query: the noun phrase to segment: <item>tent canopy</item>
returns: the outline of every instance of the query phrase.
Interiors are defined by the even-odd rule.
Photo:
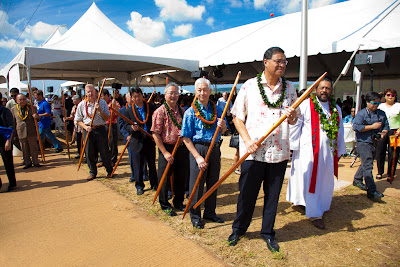
[[[30,67],[31,79],[75,80],[85,82],[96,82],[105,77],[113,77],[123,84],[127,84],[135,78],[149,72],[171,69],[185,71],[198,70],[198,61],[184,59],[164,57],[155,49],[137,40],[118,27],[101,12],[94,2],[83,16],[63,35],[54,37],[41,47],[25,47],[0,73],[6,78],[7,72],[14,63],[21,63]],[[22,79],[26,79],[25,71],[21,71]]]
[[[333,79],[338,76],[353,51],[362,43],[361,50],[367,51],[383,48],[388,50],[392,59],[390,68],[376,69],[374,75],[379,76],[392,77],[399,74],[400,66],[400,32],[397,28],[400,23],[400,0],[352,0],[308,10],[308,57],[308,79],[318,78],[325,70]],[[281,47],[289,60],[285,75],[288,79],[298,79],[301,32],[301,12],[298,12],[234,28],[156,47],[159,51],[172,56],[178,55],[190,59],[199,59],[200,67],[210,72],[209,78],[216,83],[233,83],[238,71],[242,71],[241,82],[263,70],[262,58],[266,49],[275,46]],[[224,76],[219,78],[212,75],[215,67],[225,64],[222,72]]]

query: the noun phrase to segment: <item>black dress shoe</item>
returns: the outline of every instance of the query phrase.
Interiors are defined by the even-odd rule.
[[[321,219],[315,219],[317,220],[313,220],[311,221],[313,225],[317,228],[322,230],[326,228],[323,220]]]
[[[33,164],[34,167],[42,167],[42,164],[41,166],[38,162],[37,164]]]
[[[77,159],[80,159],[80,155],[77,155],[73,158]]]
[[[181,203],[179,204],[174,204],[174,206],[177,210],[182,211],[184,211],[186,207],[187,206]]]
[[[367,197],[370,199],[379,199],[385,196],[381,193],[377,191],[376,191],[371,194],[368,194],[367,192]]]
[[[132,178],[130,178],[129,181],[131,183],[135,182],[136,181]]]
[[[0,190],[2,186],[2,181],[0,177]]]
[[[204,224],[200,221],[195,221],[197,222],[192,222],[193,227],[199,229],[204,229]]]
[[[23,169],[27,169],[31,167],[33,165],[29,164],[31,165],[25,165],[23,168]]]
[[[140,188],[138,189],[137,190],[137,195],[143,195],[144,191],[144,190]]]
[[[237,234],[239,233],[233,232],[228,238],[228,242],[229,246],[233,246],[237,245],[237,244],[241,237],[241,235]]]
[[[169,216],[174,217],[172,216],[177,216],[177,213],[175,211],[174,212],[172,208],[168,208],[170,209],[163,209],[163,212],[167,214]]]
[[[364,183],[357,181],[353,181],[353,186],[357,187],[362,190],[366,191],[367,189],[366,185]]]
[[[8,186],[8,189],[7,187],[6,192],[8,192],[13,191],[16,187],[16,185],[12,186]]]
[[[213,222],[220,223],[224,223],[224,220],[216,216],[214,217],[203,217],[203,219],[209,220]]]
[[[274,239],[264,239],[264,240],[267,244],[267,248],[272,252],[279,252],[279,248],[280,249],[278,244],[277,243]]]

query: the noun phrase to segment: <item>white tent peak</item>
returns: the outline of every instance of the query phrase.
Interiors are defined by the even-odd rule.
[[[84,14],[58,41],[47,44],[43,46],[45,48],[63,50],[85,52],[109,53],[122,54],[128,54],[135,55],[139,54],[144,55],[155,55],[154,48],[146,44],[139,41],[121,29],[115,24],[93,3],[89,9]],[[110,51],[110,47],[114,48],[116,51]]]
[[[60,28],[56,28],[56,29],[49,37],[41,46],[43,47],[44,46],[48,46],[57,42],[61,39],[62,35],[62,34],[59,29]]]

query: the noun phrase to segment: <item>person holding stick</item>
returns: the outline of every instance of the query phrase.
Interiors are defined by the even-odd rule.
[[[112,169],[110,156],[108,150],[108,146],[103,145],[107,138],[107,134],[105,125],[110,116],[109,110],[106,101],[101,98],[98,103],[96,102],[97,92],[95,89],[93,84],[87,84],[85,87],[85,94],[86,98],[78,104],[74,120],[83,130],[83,137],[85,140],[86,135],[90,133],[86,146],[85,151],[87,159],[87,163],[90,170],[90,174],[87,178],[88,181],[95,179],[97,175],[97,168],[96,164],[98,153],[100,154],[107,172],[107,178],[111,177]],[[93,119],[93,124],[91,125],[92,117]],[[93,112],[97,110],[95,114]]]
[[[194,228],[203,229],[204,225],[201,219],[201,211],[200,207],[193,209],[193,205],[203,196],[204,182],[209,190],[218,180],[221,166],[220,156],[221,158],[220,145],[221,136],[227,129],[226,124],[226,120],[219,119],[223,111],[212,102],[209,99],[211,92],[211,84],[209,80],[205,78],[198,78],[195,83],[195,92],[197,99],[185,113],[183,118],[181,134],[184,143],[190,152],[189,160],[190,162],[189,190],[190,193],[193,189],[200,170],[205,171],[199,185],[198,189],[194,196],[190,209],[190,215],[192,224]],[[205,201],[205,208],[203,218],[214,222],[223,223],[224,221],[216,215],[215,211],[216,207],[216,200],[217,192],[215,192]],[[218,124],[222,131],[218,135],[211,153],[208,163],[204,160]]]
[[[189,156],[188,151],[184,145],[183,147],[180,138],[180,133],[184,111],[177,103],[179,96],[179,86],[175,83],[169,83],[164,89],[165,103],[156,110],[153,115],[152,130],[154,140],[159,149],[158,168],[158,173],[159,183],[168,164],[172,164],[167,177],[167,182],[160,184],[161,188],[159,196],[159,202],[162,210],[169,216],[177,216],[176,212],[172,209],[171,205],[168,201],[168,186],[170,177],[174,172],[174,177],[172,185],[175,195],[174,194],[173,204],[175,208],[183,212],[185,208],[183,204],[184,198],[185,184],[189,174]],[[175,156],[171,155],[175,146],[178,146]]]
[[[239,133],[239,149],[241,157],[247,153],[251,153],[241,166],[241,174],[239,180],[239,188],[240,192],[237,205],[237,214],[232,226],[232,234],[228,237],[229,246],[235,246],[239,240],[246,232],[251,222],[257,198],[262,182],[264,193],[264,203],[261,236],[266,241],[268,249],[272,252],[279,252],[279,246],[275,240],[274,225],[279,197],[290,153],[289,146],[289,124],[295,124],[297,120],[297,112],[289,106],[296,101],[297,95],[294,86],[282,76],[288,63],[282,49],[278,47],[270,47],[263,55],[264,72],[245,82],[241,88],[231,111],[236,129]],[[288,116],[264,141],[259,148],[256,141],[261,139],[263,135],[283,114]]]
[[[155,164],[155,144],[151,138],[141,132],[139,128],[147,132],[152,128],[152,116],[155,109],[154,104],[148,102],[144,100],[142,90],[138,87],[130,89],[132,104],[126,108],[124,115],[130,120],[135,123],[135,125],[125,124],[125,129],[131,136],[130,141],[130,150],[132,155],[130,164],[134,171],[135,186],[137,190],[137,195],[142,195],[144,192],[143,172],[145,161],[147,162],[149,169],[149,177],[151,189],[156,190],[158,185],[158,181]]]
[[[77,150],[78,154],[75,157],[75,159],[79,159],[80,157],[81,152],[82,132],[82,128],[76,123],[74,123],[74,127],[73,132],[71,139],[70,145],[72,145],[74,142],[76,136],[77,146]],[[75,116],[77,108],[77,107],[81,101],[81,97],[79,95],[75,95],[72,97],[73,105],[74,105],[71,110],[70,116],[69,116],[63,119],[66,121],[74,121]]]
[[[37,107],[33,106],[33,115],[25,94],[18,94],[16,98],[17,105],[11,109],[14,118],[15,126],[16,130],[19,137],[19,141],[22,149],[24,161],[24,165],[23,169],[27,169],[31,167],[33,162],[34,167],[39,167],[43,166],[39,164],[37,144],[37,138],[34,119],[39,120],[39,116],[36,112],[36,108]]]

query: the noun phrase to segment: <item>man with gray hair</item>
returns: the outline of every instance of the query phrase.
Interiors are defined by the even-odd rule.
[[[158,168],[158,178],[160,182],[168,163],[172,164],[165,183],[158,186],[162,186],[159,196],[159,200],[161,208],[168,216],[177,216],[176,212],[172,209],[171,205],[168,201],[168,185],[171,185],[174,190],[175,196],[174,194],[173,205],[177,210],[184,211],[185,207],[183,204],[184,198],[185,184],[189,174],[189,170],[188,151],[185,146],[182,146],[182,142],[179,138],[181,130],[183,115],[185,111],[177,104],[179,97],[179,86],[175,83],[169,83],[165,88],[164,93],[165,97],[165,101],[153,114],[151,131],[152,131],[155,142],[159,149]],[[175,145],[179,141],[178,147],[175,156],[171,155]],[[173,182],[170,184],[170,175],[174,174]]]
[[[87,178],[88,181],[95,179],[97,175],[97,168],[96,164],[98,153],[100,154],[107,172],[107,178],[111,177],[112,168],[110,156],[108,151],[108,147],[105,143],[107,139],[107,134],[105,126],[106,122],[110,118],[110,113],[106,101],[101,98],[98,104],[96,101],[97,93],[93,84],[87,84],[85,87],[85,100],[80,102],[78,105],[74,120],[83,130],[83,138],[86,138],[86,135],[90,133],[85,150],[88,166],[90,170],[90,174]],[[91,125],[92,117],[93,119],[93,124]]]
[[[194,209],[193,205],[203,196],[204,182],[209,190],[218,180],[221,166],[220,155],[221,157],[220,147],[221,133],[223,134],[227,129],[226,124],[226,120],[222,120],[221,117],[223,111],[212,102],[209,99],[211,92],[211,86],[210,81],[204,78],[201,78],[195,81],[195,92],[197,99],[185,113],[183,118],[181,134],[184,143],[191,153],[189,158],[190,164],[190,168],[189,191],[194,190],[194,185],[200,170],[205,171],[194,196],[190,209],[191,220],[194,228],[202,229],[205,226],[201,220],[201,211],[200,207]],[[204,219],[219,223],[225,222],[215,214],[216,206],[216,202],[217,190],[205,201]],[[218,135],[214,146],[210,155],[209,162],[205,162],[204,159],[210,147],[211,142],[215,133],[217,126],[221,127],[221,131]]]

